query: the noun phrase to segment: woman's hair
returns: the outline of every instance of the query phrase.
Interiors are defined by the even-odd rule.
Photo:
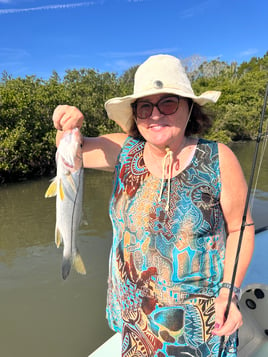
[[[190,136],[196,134],[200,134],[198,135],[204,134],[211,128],[213,119],[211,114],[208,114],[203,107],[202,107],[198,104],[194,102],[190,98],[186,98],[188,102],[189,111],[193,102],[193,105],[191,115],[187,124],[185,132],[185,136]],[[133,122],[131,129],[128,132],[129,135],[134,137],[140,139],[141,135],[138,130],[135,119]]]
[[[193,106],[190,118],[186,127],[185,134],[186,136],[190,136],[196,134],[202,135],[203,134],[207,133],[210,128],[211,128],[213,120],[212,114],[207,112],[203,107],[189,99],[188,100],[189,111],[192,104],[193,102]]]

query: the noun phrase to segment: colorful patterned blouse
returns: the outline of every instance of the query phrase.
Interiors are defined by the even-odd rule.
[[[194,156],[190,164],[169,182],[165,179],[163,191],[161,188],[162,180],[150,174],[144,162],[143,155],[145,142],[129,137],[122,148],[116,168],[114,188],[110,204],[110,215],[113,226],[113,243],[110,255],[107,308],[107,316],[110,327],[115,331],[122,333],[122,357],[137,356],[143,357],[156,356],[179,356],[183,355],[203,357],[208,356],[217,356],[219,337],[210,334],[214,327],[214,297],[217,296],[219,283],[222,280],[226,239],[223,216],[220,204],[221,185],[218,152],[218,147],[216,143],[200,139],[197,144]],[[235,340],[231,338],[227,343],[229,352],[224,356],[236,356]],[[169,209],[165,210],[167,202],[167,185],[170,185]]]

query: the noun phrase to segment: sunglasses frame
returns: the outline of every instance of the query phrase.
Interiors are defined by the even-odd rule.
[[[166,115],[171,115],[175,113],[178,109],[181,97],[177,95],[167,95],[167,96],[160,98],[157,103],[154,103],[150,102],[150,101],[137,99],[134,103],[131,103],[133,114],[136,117],[134,118],[138,118],[141,120],[145,120],[149,118],[152,114],[154,107],[157,107],[158,110],[161,114]],[[178,100],[177,106],[175,111],[172,112],[167,114],[162,112],[159,107],[159,103],[163,100],[168,98],[177,98]],[[138,116],[137,113],[137,106],[138,102],[143,102],[151,105],[151,111],[150,115],[149,115],[144,118]]]

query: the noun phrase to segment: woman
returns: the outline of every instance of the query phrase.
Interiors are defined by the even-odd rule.
[[[113,244],[111,250],[108,285],[107,316],[111,329],[122,333],[122,356],[218,356],[220,336],[227,336],[223,356],[236,356],[236,331],[242,324],[242,317],[237,307],[235,297],[238,293],[253,252],[254,230],[249,212],[235,281],[234,297],[227,320],[225,315],[247,189],[246,183],[239,163],[232,151],[224,145],[190,136],[199,133],[209,126],[209,118],[203,113],[201,106],[209,102],[217,102],[221,92],[210,91],[196,97],[179,59],[168,55],[151,56],[138,69],[135,76],[134,94],[109,100],[104,104],[109,117],[117,122],[126,133],[105,135],[100,137],[84,139],[83,154],[84,167],[115,171],[114,187],[110,204],[110,215],[113,225]],[[82,126],[83,115],[76,107],[58,106],[53,114],[54,126],[58,129],[57,144],[63,131]]]

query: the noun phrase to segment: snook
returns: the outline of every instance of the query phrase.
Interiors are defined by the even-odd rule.
[[[83,181],[84,172],[82,158],[82,136],[77,128],[66,132],[61,140],[56,153],[57,174],[50,185],[44,197],[51,197],[56,196],[56,216],[55,239],[56,246],[59,247],[62,242],[63,244],[62,279],[68,278],[72,264],[77,272],[82,274],[86,274],[86,270],[83,262],[77,247],[77,241],[78,231],[82,215]]]

